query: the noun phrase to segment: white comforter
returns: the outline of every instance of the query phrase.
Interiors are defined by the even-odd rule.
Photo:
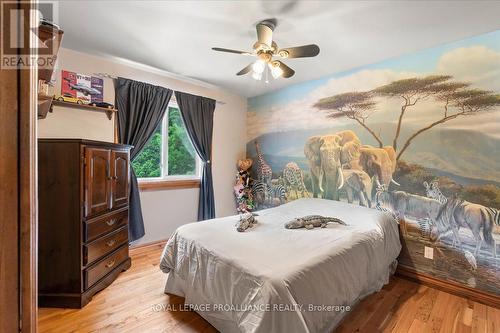
[[[236,216],[188,224],[178,228],[169,240],[164,250],[160,266],[164,273],[170,272],[165,291],[186,297],[186,303],[193,305],[198,312],[221,332],[323,332],[333,329],[346,312],[336,306],[354,305],[359,299],[381,288],[387,281],[401,248],[396,222],[387,214],[374,210],[335,201],[316,199],[300,199],[275,208],[259,211],[257,226],[242,233],[235,230]],[[284,229],[284,223],[294,218],[312,214],[339,217],[349,225],[329,224],[327,228],[303,229]]]

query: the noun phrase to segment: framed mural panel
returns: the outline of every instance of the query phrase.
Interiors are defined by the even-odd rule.
[[[293,86],[268,94],[249,99],[247,155],[253,159],[254,197],[261,208],[304,197],[316,197],[347,202],[389,211],[399,220],[404,247],[399,259],[400,265],[445,281],[451,281],[500,297],[500,31],[486,34]],[[425,246],[433,248],[433,260],[424,256]]]

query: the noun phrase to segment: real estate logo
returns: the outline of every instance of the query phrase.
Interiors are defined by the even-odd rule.
[[[20,69],[32,67],[36,65],[40,68],[53,68],[56,60],[53,51],[59,42],[58,36],[59,30],[54,25],[40,22],[54,22],[58,4],[57,2],[38,2],[35,10],[32,6],[29,1],[1,1],[0,14],[1,29],[0,34],[1,47],[0,54],[1,58],[0,69]]]

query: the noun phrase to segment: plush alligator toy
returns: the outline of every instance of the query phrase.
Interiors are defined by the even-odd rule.
[[[300,228],[313,229],[314,227],[318,227],[325,228],[328,223],[336,223],[344,225],[348,225],[343,221],[334,217],[326,217],[318,215],[310,215],[294,219],[284,224],[286,229],[296,229]]]
[[[246,213],[244,214],[240,214],[240,218],[238,222],[236,224],[236,228],[238,232],[243,232],[249,228],[253,227],[257,222],[256,218],[254,217],[258,215],[254,213]]]

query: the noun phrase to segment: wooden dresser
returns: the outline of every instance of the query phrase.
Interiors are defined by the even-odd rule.
[[[39,307],[56,307],[81,308],[89,302],[94,294],[110,285],[121,272],[129,268],[131,264],[128,248],[128,216],[130,165],[130,146],[78,139],[38,139],[38,184],[39,216],[38,239],[39,248],[38,257]]]

